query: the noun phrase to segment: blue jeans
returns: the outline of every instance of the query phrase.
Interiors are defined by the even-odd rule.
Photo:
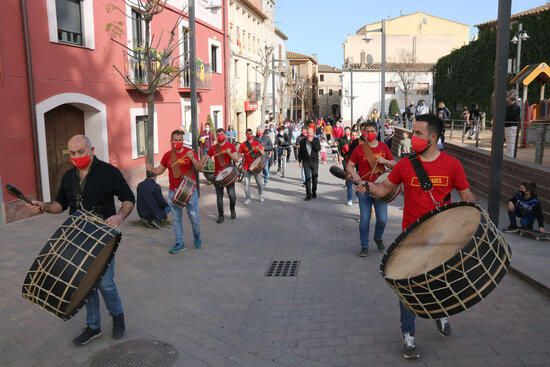
[[[517,226],[516,216],[520,218],[520,226],[525,227],[523,228],[533,229],[535,218],[533,215],[529,214],[522,214],[518,207],[514,209],[516,210],[512,211],[508,211],[509,221],[510,219],[510,225]]]
[[[198,203],[198,197],[197,190],[195,189],[188,203],[185,208],[192,226],[195,244],[196,243],[201,241],[200,226],[200,217]],[[176,191],[170,190],[168,196],[173,215],[173,227],[177,245],[178,244],[184,244],[183,209],[172,204],[172,199]]]
[[[305,184],[305,174],[304,169],[302,166],[300,169],[301,178],[301,182]]]
[[[411,311],[400,301],[399,303],[400,307],[400,314],[401,330],[403,334],[408,333],[412,336],[416,335],[415,334],[415,314]]]
[[[269,178],[269,173],[271,162],[271,160],[268,156],[266,159],[265,157],[266,163],[263,169],[263,174],[264,184],[268,182]],[[269,153],[265,155],[269,155]]]
[[[99,284],[98,289],[88,296],[86,306],[87,315],[86,316],[86,323],[90,328],[95,329],[100,328],[101,319],[100,312],[100,305],[99,301],[98,290],[100,291],[106,306],[111,316],[117,316],[123,313],[123,309],[121,300],[118,294],[117,288],[114,279],[115,257],[113,257],[112,260]]]
[[[379,200],[374,199],[367,193],[361,193],[357,192],[357,197],[359,202],[360,214],[360,223],[359,227],[361,246],[364,248],[368,248],[369,242],[369,236],[371,213],[372,206],[374,206],[376,217],[376,223],[374,235],[374,239],[382,239],[387,220],[387,204]]]
[[[351,201],[353,198],[353,182],[350,181],[346,183],[347,197],[347,201]],[[342,162],[343,168],[345,172],[346,169],[346,162]]]

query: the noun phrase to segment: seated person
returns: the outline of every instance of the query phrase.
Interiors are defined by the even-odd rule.
[[[148,227],[158,229],[160,229],[160,221],[167,218],[167,213],[171,212],[171,207],[163,197],[160,185],[156,183],[154,174],[150,171],[146,171],[147,178],[137,185],[137,209],[139,217],[144,220]]]
[[[523,182],[520,186],[519,191],[508,202],[507,208],[510,221],[510,225],[502,231],[507,232],[516,232],[520,229],[526,229],[533,230],[535,219],[538,223],[538,230],[543,233],[545,232],[544,225],[544,220],[541,203],[538,199],[536,193],[537,185],[533,182]],[[518,229],[516,222],[516,217],[520,217],[520,226]]]

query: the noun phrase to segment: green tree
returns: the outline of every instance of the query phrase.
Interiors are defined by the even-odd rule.
[[[398,103],[396,99],[392,99],[390,102],[389,107],[389,111],[388,115],[391,117],[396,115],[396,114],[400,115],[401,114]]]

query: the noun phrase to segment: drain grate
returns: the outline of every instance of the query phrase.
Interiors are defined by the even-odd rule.
[[[161,341],[151,340],[133,340],[114,345],[106,348],[94,354],[91,358],[91,367],[111,367],[115,366],[120,367],[167,367],[173,365],[177,357],[177,350],[171,345]]]
[[[299,260],[279,260],[277,261],[272,261],[266,272],[265,277],[296,277],[297,275],[300,262]]]

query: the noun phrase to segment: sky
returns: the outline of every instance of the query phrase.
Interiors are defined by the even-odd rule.
[[[276,18],[277,26],[289,37],[286,50],[311,55],[316,53],[320,63],[341,67],[343,62],[343,49],[342,45],[348,34],[353,34],[363,25],[377,21],[383,18],[399,16],[401,11],[404,15],[420,11],[433,15],[467,24],[472,27],[471,32],[472,38],[477,32],[477,28],[473,28],[474,25],[497,18],[498,0],[464,0],[460,1],[426,0],[407,1],[403,0],[341,0],[337,1],[319,0],[276,0]],[[545,4],[547,0],[514,0],[512,4],[512,14]]]

